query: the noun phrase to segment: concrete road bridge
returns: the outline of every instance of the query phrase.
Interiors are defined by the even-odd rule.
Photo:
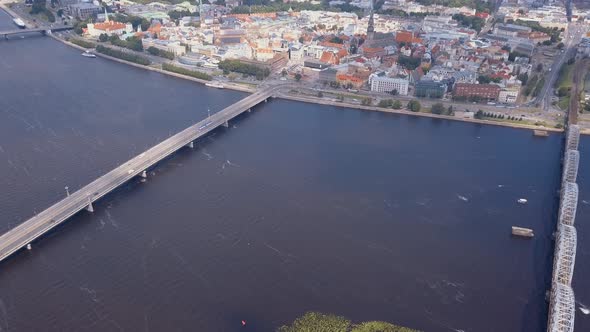
[[[4,37],[4,39],[8,39],[9,36],[22,34],[29,33],[34,33],[49,34],[53,32],[57,32],[62,31],[74,29],[70,26],[59,26],[57,27],[40,27],[36,28],[14,29],[10,30],[0,31],[0,36]]]
[[[146,170],[185,146],[192,148],[194,141],[220,126],[229,127],[228,122],[244,112],[249,112],[251,108],[262,102],[266,102],[280,86],[273,86],[264,88],[195,124],[138,155],[61,200],[50,207],[0,236],[0,262],[22,248],[27,247],[36,239],[42,236],[55,227],[69,219],[73,215],[84,209],[93,212],[93,202],[106,195],[136,176],[147,177]]]

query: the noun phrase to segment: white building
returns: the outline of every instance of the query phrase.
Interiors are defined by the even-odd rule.
[[[396,90],[399,95],[407,95],[409,83],[408,79],[404,78],[394,78],[385,76],[379,76],[372,73],[369,79],[370,81],[371,91],[380,92],[390,92]]]
[[[86,34],[93,37],[97,37],[102,34],[113,35],[121,35],[133,32],[133,27],[131,23],[123,23],[112,21],[110,21],[107,13],[105,8],[105,21],[102,23],[91,23],[87,24]]]
[[[151,39],[146,38],[142,40],[142,45],[144,49],[148,49],[149,47],[153,47],[158,49],[172,53],[177,56],[184,55],[186,52],[186,47],[180,44],[180,42],[174,41],[173,42],[165,40]]]
[[[500,92],[498,98],[498,102],[502,103],[506,103],[510,104],[515,103],[518,97],[519,93],[519,89],[517,88],[503,88]]]

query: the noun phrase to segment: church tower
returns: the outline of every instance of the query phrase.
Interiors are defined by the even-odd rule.
[[[370,14],[367,31],[367,40],[369,43],[374,40],[375,31],[374,30],[374,19],[373,14],[374,16],[373,10],[373,6],[374,0],[371,0],[370,5]]]

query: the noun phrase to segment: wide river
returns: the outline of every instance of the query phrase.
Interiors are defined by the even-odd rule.
[[[536,139],[530,131],[386,114],[274,100],[198,142],[194,149],[183,150],[151,170],[147,182],[133,181],[96,203],[94,213],[83,212],[21,253],[0,264],[0,331],[271,331],[309,310],[345,315],[354,321],[383,320],[427,331],[543,331],[547,317],[545,291],[549,288],[560,171],[561,135]],[[67,185],[72,192],[136,154],[197,121],[245,96],[241,93],[214,89],[100,59],[83,58],[78,51],[44,36],[0,40],[0,228],[4,232],[63,197]],[[581,305],[590,303],[588,259],[590,227],[581,222],[590,209],[581,203],[577,225],[580,243],[575,288]],[[512,224],[535,229],[532,241],[510,237]],[[580,171],[581,199],[590,201],[590,178]],[[4,13],[0,12],[0,28],[13,28]],[[576,327],[589,326],[587,315],[577,316]],[[590,154],[582,154],[582,167],[590,162]],[[522,197],[529,199],[525,206],[515,202]]]

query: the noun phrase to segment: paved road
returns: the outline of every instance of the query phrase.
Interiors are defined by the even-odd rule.
[[[576,46],[579,42],[583,34],[587,30],[583,26],[577,23],[569,23],[566,36],[564,42],[564,52],[556,55],[558,58],[553,64],[549,73],[549,77],[545,81],[545,85],[539,95],[532,101],[528,104],[535,104],[540,103],[543,110],[548,111],[551,105],[551,99],[553,88],[557,79],[559,76],[560,69],[565,61],[575,55],[576,50]]]
[[[130,160],[65,198],[4,234],[0,238],[0,262],[28,244],[68,218],[88,206],[92,202],[108,193],[176,151],[261,102],[270,97],[281,86],[275,86],[263,89],[235,103],[207,118],[169,138]]]

